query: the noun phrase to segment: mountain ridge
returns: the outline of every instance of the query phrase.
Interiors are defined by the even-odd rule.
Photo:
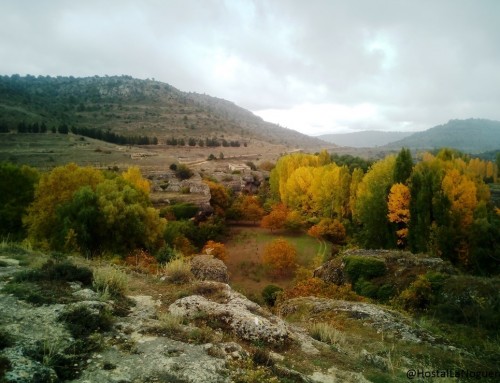
[[[166,83],[153,80],[139,80],[130,76],[84,77],[79,78],[73,77],[14,76],[0,76],[0,123],[14,131],[17,124],[23,121],[30,123],[67,124],[71,126],[96,128],[126,135],[140,134],[157,135],[161,143],[171,136],[180,139],[186,140],[191,137],[198,139],[216,137],[230,140],[249,141],[254,140],[293,147],[315,148],[330,145],[323,141],[265,121],[261,118],[229,101],[206,95],[181,91]]]

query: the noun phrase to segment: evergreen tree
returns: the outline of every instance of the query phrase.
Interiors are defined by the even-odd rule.
[[[400,152],[396,158],[396,161],[394,171],[394,182],[399,183],[406,184],[411,175],[413,167],[413,162],[410,150],[407,148],[402,148]]]

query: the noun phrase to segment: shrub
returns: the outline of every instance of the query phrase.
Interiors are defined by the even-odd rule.
[[[198,206],[192,203],[180,203],[172,206],[171,205],[171,210],[177,220],[188,219],[194,217],[199,210]]]
[[[181,284],[188,283],[193,277],[190,267],[189,263],[183,258],[178,258],[173,260],[168,263],[163,267],[162,271],[165,275],[167,282],[177,284]]]
[[[192,177],[194,173],[193,172],[193,171],[183,164],[179,164],[175,170],[176,177],[182,180],[188,179]]]
[[[171,334],[175,335],[182,331],[182,317],[176,316],[169,313],[163,313],[159,315],[158,319],[160,323],[159,326],[160,330],[166,332],[167,334]]]
[[[266,304],[270,306],[274,306],[279,293],[280,293],[284,290],[280,287],[275,285],[270,284],[272,285],[268,285],[263,289],[261,294]]]
[[[160,264],[164,264],[169,262],[174,259],[177,255],[176,251],[174,249],[167,245],[165,245],[156,252],[155,257],[158,263]]]
[[[424,275],[420,275],[410,286],[401,293],[398,299],[400,303],[405,310],[412,311],[423,311],[427,309],[433,300],[433,294],[430,282],[426,279]]]
[[[78,305],[61,314],[58,319],[66,324],[66,326],[74,338],[83,338],[87,337],[93,333],[100,331],[107,331],[111,329],[113,322],[113,317],[109,310],[102,308],[96,310],[82,305]]]
[[[125,295],[127,291],[128,279],[127,275],[123,272],[116,268],[111,266],[104,266],[102,267],[98,267],[94,269],[94,275],[93,286],[96,291],[102,294],[108,294],[114,297],[120,297]]]
[[[211,255],[220,260],[225,261],[227,257],[227,253],[225,247],[226,246],[222,243],[209,240],[204,246],[201,253]]]
[[[54,262],[53,260],[49,260],[39,269],[34,269],[18,273],[14,277],[14,282],[31,281],[55,281],[76,282],[80,282],[85,285],[91,285],[92,281],[92,271],[85,267],[80,267],[75,265],[68,261],[58,262]]]
[[[312,277],[298,282],[292,288],[284,290],[284,292],[279,296],[279,301],[286,300],[298,297],[308,296],[312,296],[336,299],[354,301],[363,301],[362,297],[358,295],[352,290],[350,285],[343,285],[339,286],[334,284],[325,283],[322,279]]]
[[[363,278],[367,280],[384,275],[386,271],[386,267],[384,261],[372,257],[354,256],[345,256],[343,260],[345,264],[345,269],[344,269],[352,283],[356,283],[358,279]]]
[[[371,298],[376,298],[378,290],[378,287],[374,284],[372,282],[368,281],[361,277],[354,285],[354,289],[357,294]]]
[[[155,273],[158,268],[158,264],[157,260],[146,251],[139,249],[135,249],[125,260],[125,264],[132,267],[134,270],[142,272],[151,273]]]

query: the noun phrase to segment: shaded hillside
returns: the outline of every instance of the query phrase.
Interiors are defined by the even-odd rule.
[[[183,92],[167,84],[152,80],[140,80],[127,76],[74,78],[70,77],[38,77],[30,76],[22,77],[16,75],[0,77],[0,125],[11,130],[17,130],[20,123],[45,125],[48,131],[54,126],[66,125],[70,127],[96,129],[126,136],[140,136],[157,137],[160,144],[166,143],[167,139],[183,140],[186,146],[190,138],[196,140],[196,145],[201,140],[215,138],[228,141],[237,141],[243,144],[255,140],[296,147],[317,147],[326,145],[322,141],[264,121],[250,112],[227,101],[204,95]]]
[[[374,131],[362,131],[358,132],[341,134],[325,134],[316,137],[325,141],[333,143],[340,146],[360,148],[366,147],[365,148],[381,146],[400,140],[411,135],[411,132],[396,132]]]
[[[406,147],[414,149],[431,149],[443,147],[448,147],[457,149],[462,151],[475,153],[495,150],[500,148],[500,122],[483,119],[468,119],[466,120],[451,120],[446,124],[437,126],[422,132],[418,132],[399,141],[389,144],[388,147]]]

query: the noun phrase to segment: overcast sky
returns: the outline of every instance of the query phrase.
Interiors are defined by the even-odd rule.
[[[500,120],[500,0],[156,0],[0,0],[0,74],[65,75],[82,76],[127,74],[139,78],[151,78],[171,84],[181,90],[204,93],[232,101],[270,121],[311,135],[362,130],[422,130],[455,118],[486,118]]]

